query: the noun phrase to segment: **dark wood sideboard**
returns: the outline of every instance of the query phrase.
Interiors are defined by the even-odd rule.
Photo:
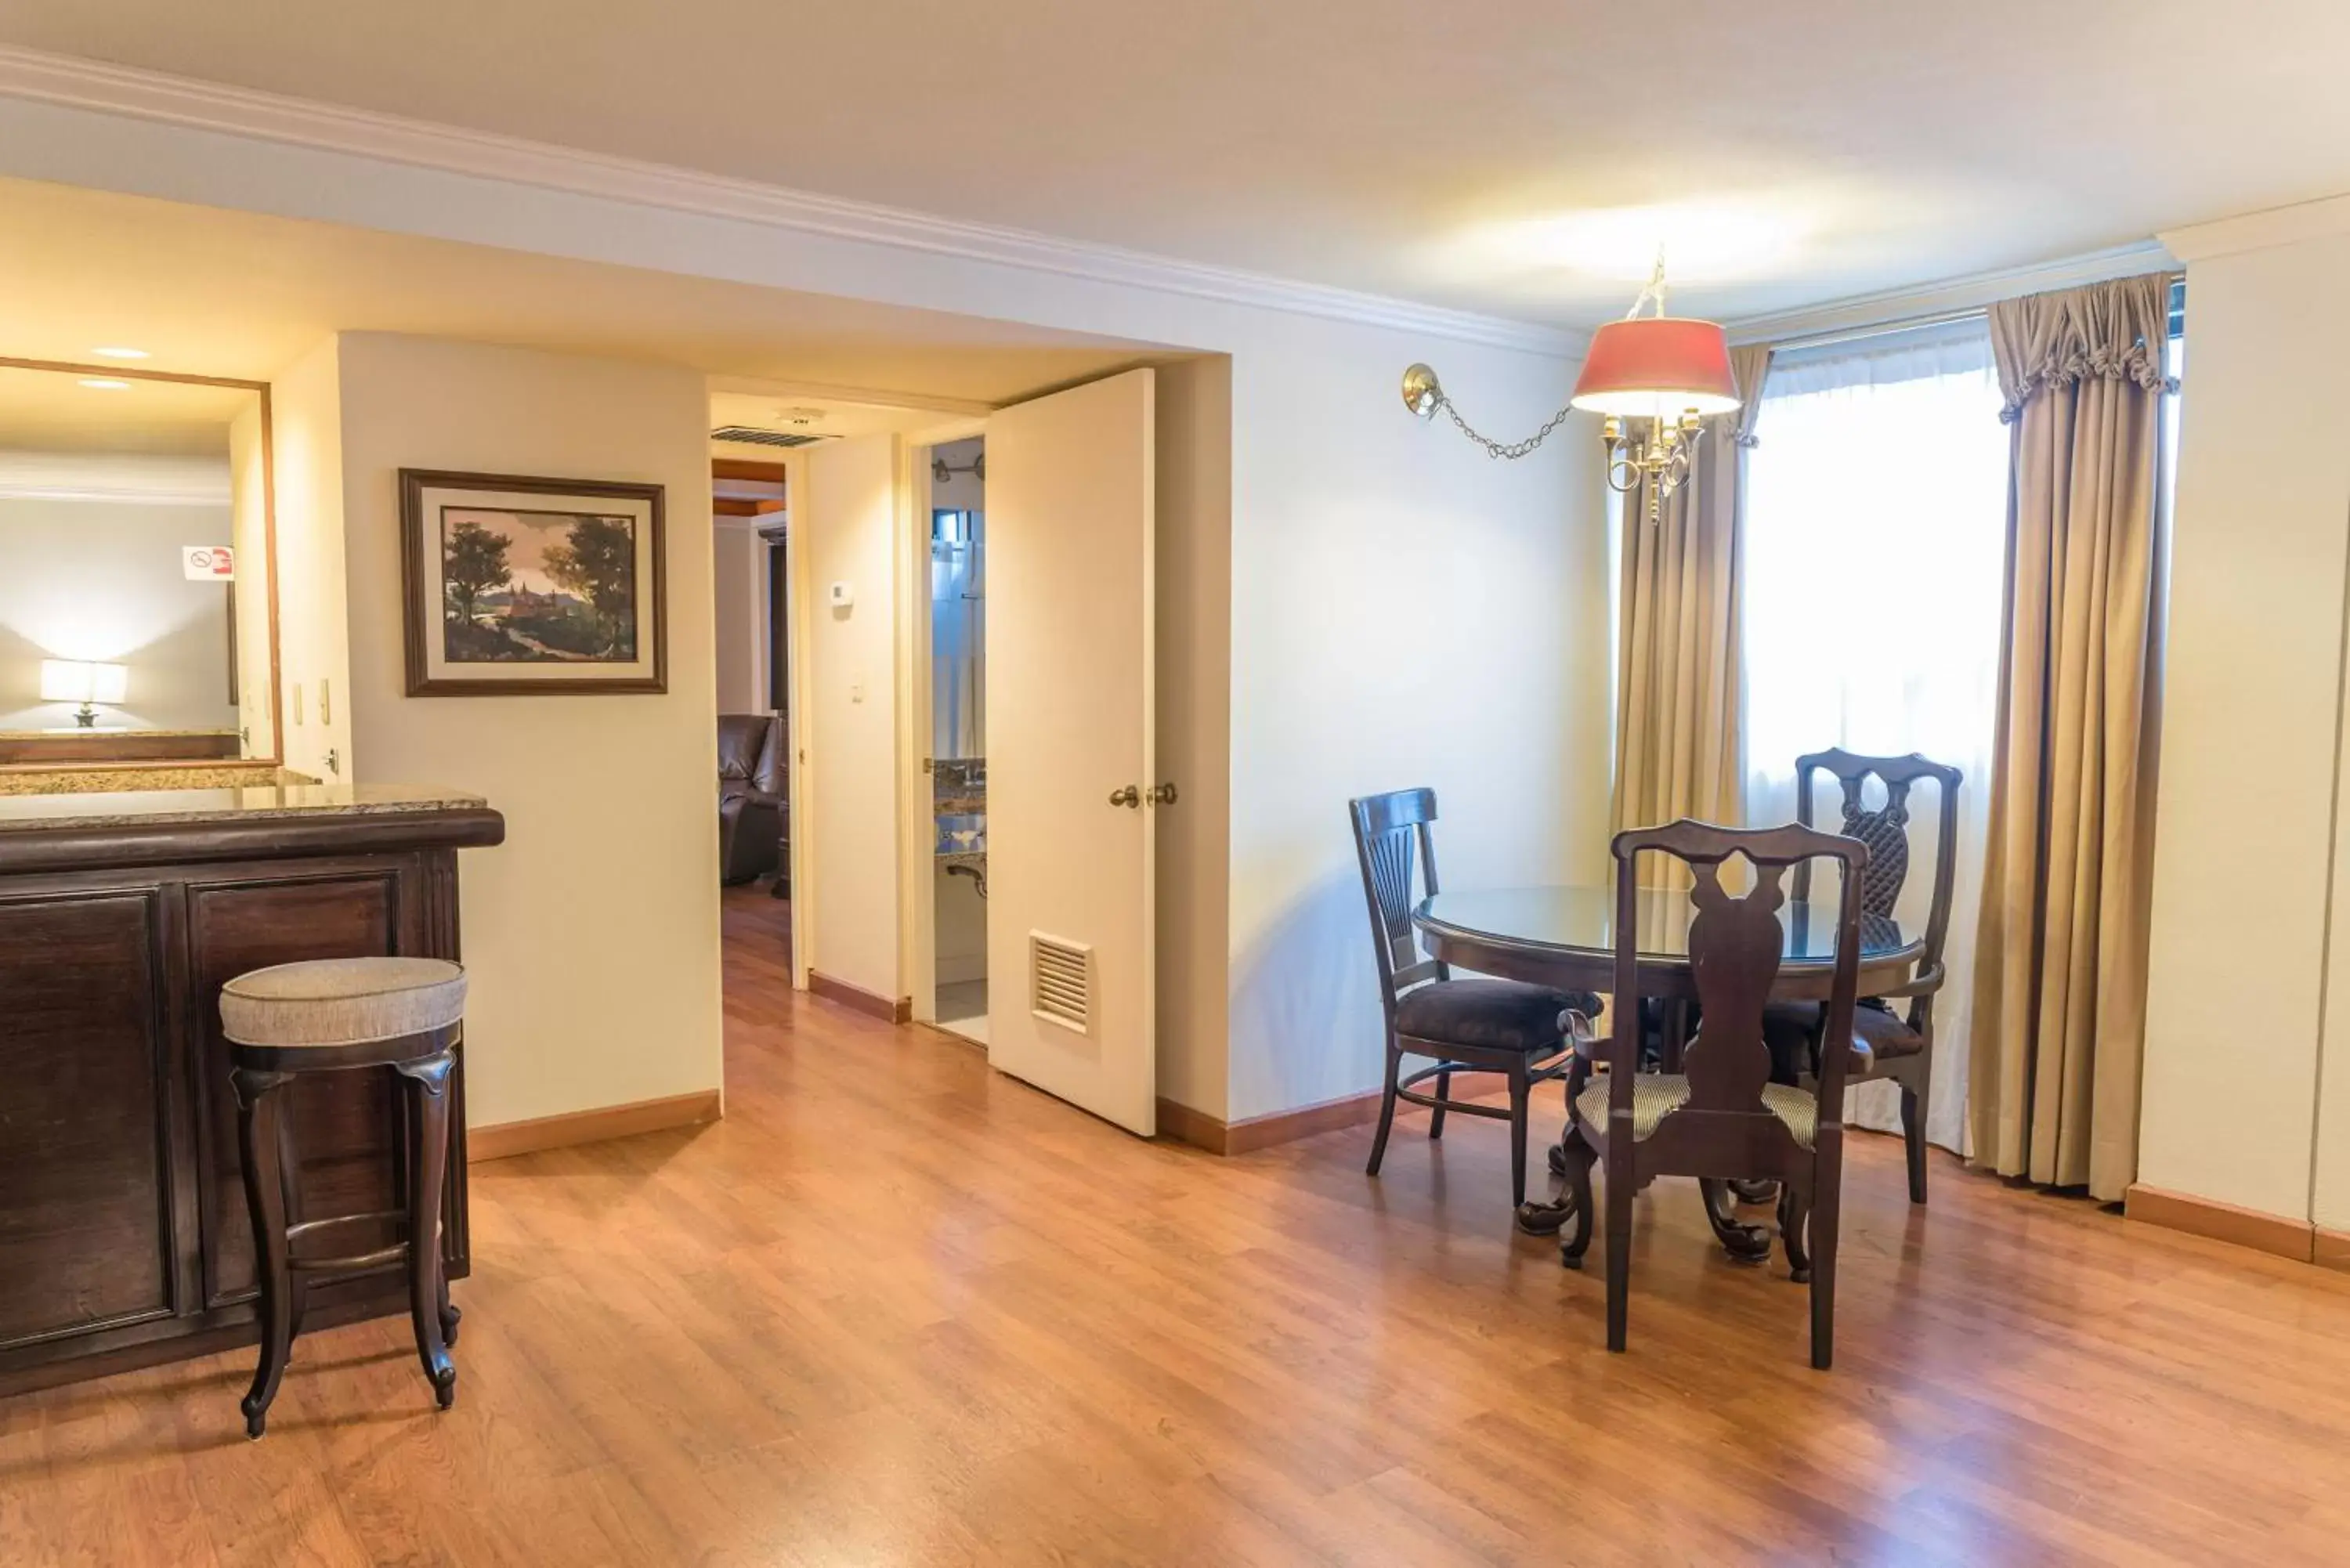
[[[457,849],[500,844],[504,819],[476,798],[433,791],[331,786],[0,800],[0,1395],[257,1341],[255,1270],[218,998],[224,981],[248,969],[301,959],[374,953],[459,957]],[[353,1071],[298,1082],[293,1118],[306,1203],[311,1215],[400,1208],[403,1103],[385,1075]],[[313,1285],[307,1326],[406,1312],[405,1286],[397,1269]],[[452,1277],[469,1272],[462,1052],[442,1235]],[[367,1240],[360,1226],[353,1251],[397,1239]]]

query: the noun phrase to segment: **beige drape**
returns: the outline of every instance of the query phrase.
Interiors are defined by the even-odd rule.
[[[1662,503],[1652,524],[1647,485],[1625,496],[1623,506],[1616,747],[1611,813],[1613,829],[1664,824],[1684,816],[1722,824],[1738,821],[1741,797],[1738,607],[1745,447],[1751,444],[1771,351],[1763,347],[1732,349],[1732,367],[1743,400],[1738,411],[1708,421],[1687,481]]]
[[[2160,685],[2162,549],[2158,519],[2168,278],[2151,275],[2007,302],[1991,309],[1993,350],[2012,426],[2006,616],[1975,985],[1970,1116],[1975,1158],[2001,1172],[2117,1200],[2136,1175]]]

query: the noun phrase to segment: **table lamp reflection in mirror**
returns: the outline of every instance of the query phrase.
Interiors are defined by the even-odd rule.
[[[117,705],[126,701],[128,667],[118,663],[46,659],[40,662],[40,696],[43,701],[80,703],[75,716],[77,727],[87,729],[97,728],[97,704]]]

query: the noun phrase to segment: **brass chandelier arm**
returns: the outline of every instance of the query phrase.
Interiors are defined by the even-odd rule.
[[[1401,391],[1408,409],[1424,420],[1432,419],[1436,412],[1442,411],[1463,435],[1485,450],[1489,457],[1511,460],[1525,457],[1538,448],[1574,411],[1571,404],[1563,407],[1530,437],[1514,442],[1503,442],[1482,434],[1469,425],[1443,390],[1433,369],[1425,364],[1414,364],[1405,371]]]

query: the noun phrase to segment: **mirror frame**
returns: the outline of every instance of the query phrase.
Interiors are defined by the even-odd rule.
[[[266,628],[269,641],[270,703],[272,749],[268,755],[229,758],[152,759],[88,757],[62,758],[58,761],[0,763],[0,775],[47,773],[103,774],[108,773],[168,774],[244,766],[270,766],[283,771],[286,753],[276,514],[276,473],[270,382],[136,368],[118,363],[93,364],[0,356],[0,369],[20,369],[126,380],[141,380],[247,390],[257,394],[260,420],[264,556],[267,570]]]

